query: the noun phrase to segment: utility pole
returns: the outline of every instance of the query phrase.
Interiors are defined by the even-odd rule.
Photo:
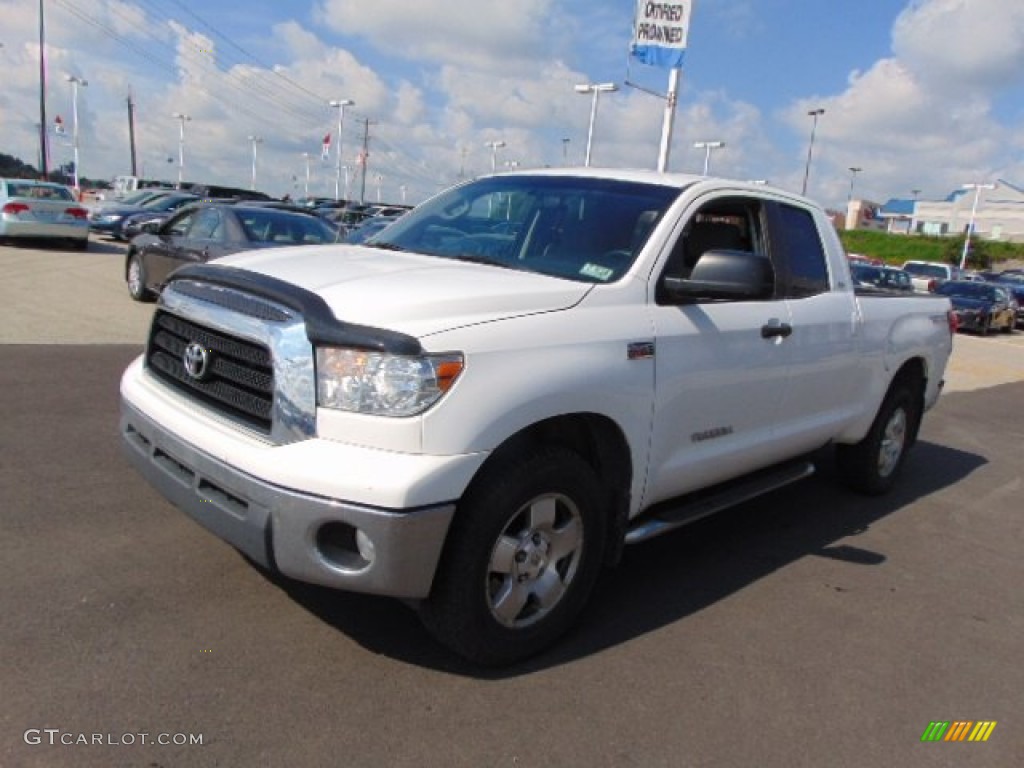
[[[40,169],[43,180],[48,180],[49,174],[48,161],[47,132],[48,128],[47,124],[45,100],[46,96],[45,46],[44,1],[39,0],[39,62],[40,84]]]
[[[376,124],[376,121],[372,121],[368,118],[363,118],[362,121],[364,124],[364,132],[362,150],[362,161],[360,203],[365,203],[365,194],[366,180],[369,152],[368,153],[369,131],[370,124]]]
[[[134,105],[132,92],[129,88],[127,99],[130,145],[131,169],[132,176],[138,176],[137,171],[136,144],[135,141],[134,118]]]

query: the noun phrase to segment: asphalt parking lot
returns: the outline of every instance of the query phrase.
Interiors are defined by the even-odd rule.
[[[945,396],[927,418],[902,482],[890,496],[869,500],[838,488],[825,453],[815,478],[629,550],[621,566],[605,575],[580,628],[550,653],[514,669],[485,673],[466,667],[431,642],[410,610],[399,602],[296,585],[261,572],[159,498],[121,459],[117,430],[117,380],[125,365],[140,351],[151,308],[129,301],[121,273],[124,248],[100,241],[87,253],[0,247],[0,532],[5,554],[0,596],[4,664],[0,668],[0,766],[714,766],[1011,766],[1024,755],[1024,576],[1020,446],[1024,434],[1024,336],[957,339]],[[930,721],[997,721],[985,743],[921,743]]]

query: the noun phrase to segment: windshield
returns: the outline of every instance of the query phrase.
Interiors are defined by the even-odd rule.
[[[615,281],[628,270],[656,223],[681,191],[675,187],[605,179],[552,176],[509,175],[486,178],[455,187],[411,211],[368,240],[367,245],[495,265],[591,283]]]

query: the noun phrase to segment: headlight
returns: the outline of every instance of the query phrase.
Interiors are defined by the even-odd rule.
[[[383,416],[411,416],[422,412],[435,403],[452,385],[463,369],[463,356],[457,353],[429,354],[417,356],[401,356],[348,348],[321,347],[316,349],[317,379],[317,403],[322,407]]]

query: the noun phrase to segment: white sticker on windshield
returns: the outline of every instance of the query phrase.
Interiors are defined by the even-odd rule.
[[[608,267],[590,263],[586,263],[580,270],[580,274],[585,276],[594,278],[599,280],[606,281],[612,278],[614,274],[614,270]]]

